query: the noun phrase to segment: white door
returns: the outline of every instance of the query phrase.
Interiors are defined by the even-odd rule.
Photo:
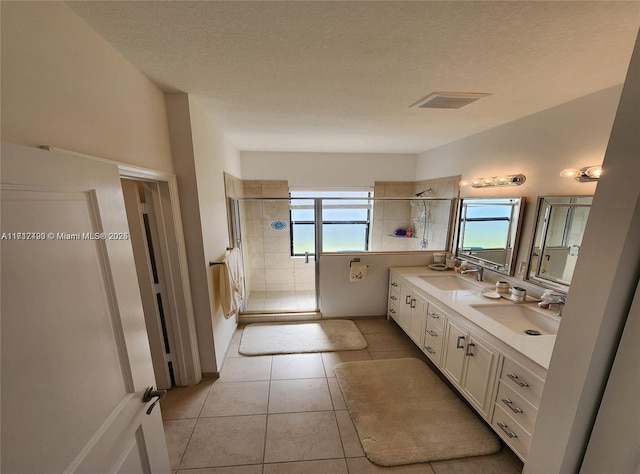
[[[175,348],[169,311],[167,286],[165,282],[165,274],[157,227],[152,211],[156,210],[147,187],[154,184],[126,179],[121,181],[137,274],[150,346],[155,378],[159,388],[167,389],[174,385],[169,367],[172,367],[171,353]],[[141,201],[141,194],[144,195],[144,202]]]
[[[62,472],[95,473],[168,473],[170,468],[159,408],[145,414],[151,403],[142,402],[146,387],[155,385],[147,337],[121,190],[118,170],[114,165],[3,143],[2,148],[1,226],[2,298],[1,348],[2,406],[1,471],[9,473],[54,473]]]

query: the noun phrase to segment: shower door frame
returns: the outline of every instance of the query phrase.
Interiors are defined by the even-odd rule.
[[[297,198],[295,199],[314,200],[314,285],[315,307],[311,309],[302,309],[296,310],[284,309],[254,310],[248,311],[246,306],[249,295],[249,291],[246,284],[246,279],[243,279],[244,294],[246,295],[241,307],[241,313],[249,315],[258,314],[277,314],[288,313],[292,314],[301,313],[320,313],[319,282],[319,252],[322,247],[322,232],[318,225],[317,214],[322,208],[322,198]],[[243,232],[240,214],[240,202],[257,201],[283,201],[290,202],[292,197],[229,197],[229,214],[231,217],[229,227],[230,239],[241,252],[242,264],[245,275],[247,271],[244,258],[244,247]]]

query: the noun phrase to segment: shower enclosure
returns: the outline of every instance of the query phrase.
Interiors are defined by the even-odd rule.
[[[319,256],[323,253],[357,253],[377,252],[381,253],[433,251],[442,251],[450,248],[450,230],[454,208],[454,199],[430,198],[374,198],[367,192],[340,193],[300,192],[291,191],[289,198],[231,198],[233,240],[242,250],[246,298],[241,312],[248,314],[307,312],[319,311],[318,285],[319,281]]]

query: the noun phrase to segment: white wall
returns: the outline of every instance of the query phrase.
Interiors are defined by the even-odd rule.
[[[423,266],[433,262],[432,252],[427,254],[381,254],[357,255],[361,262],[356,265],[368,265],[366,281],[351,282],[349,278],[350,262],[355,256],[346,254],[320,255],[320,274],[325,276],[320,279],[320,308],[323,318],[342,317],[353,317],[382,316],[387,315],[389,275],[389,267],[396,266]]]
[[[417,161],[417,179],[461,174],[464,179],[522,173],[528,178],[522,186],[516,187],[478,189],[467,186],[461,187],[461,197],[525,196],[527,200],[516,267],[517,272],[519,263],[527,260],[535,219],[536,200],[538,196],[553,195],[593,195],[596,183],[579,183],[572,179],[559,177],[559,172],[566,168],[576,168],[602,164],[619,100],[622,86],[616,86],[581,98],[420,154]]]
[[[193,96],[189,96],[189,101],[199,207],[204,255],[204,263],[207,269],[206,280],[210,304],[209,310],[213,332],[216,366],[216,373],[220,370],[226,352],[236,327],[236,318],[225,319],[222,312],[218,287],[219,273],[224,267],[217,265],[209,268],[208,261],[219,261],[223,258],[227,246],[233,246],[229,240],[227,220],[227,208],[224,184],[224,172],[237,176],[241,176],[239,152],[228,140]]]
[[[375,181],[415,181],[415,175],[417,155],[407,154],[367,154],[345,153],[241,152],[242,175],[243,179],[274,180],[288,180],[290,186],[299,187],[373,187]]]
[[[640,190],[638,183],[640,176],[640,38],[639,35],[629,70],[604,161],[604,173],[597,188],[583,242],[553,353],[525,470],[526,473],[573,473],[579,470],[604,389],[637,286],[640,269]],[[609,426],[609,431],[622,439],[628,439],[634,433],[625,431],[625,426]],[[637,445],[635,452],[628,453],[627,461],[637,468]],[[627,410],[627,406],[619,405],[618,410]],[[605,457],[611,454],[602,452]]]
[[[66,6],[61,2],[0,2],[2,41],[1,59],[2,105],[2,140],[29,146],[50,145],[161,171],[173,172],[164,95],[157,87],[120,55]]]
[[[28,146],[50,145],[151,169],[177,174],[197,330],[203,372],[217,372],[235,325],[234,321],[223,320],[218,300],[213,291],[213,277],[206,262],[221,258],[228,243],[222,171],[240,176],[239,153],[223,136],[198,105],[185,95],[173,102],[171,114],[173,132],[170,138],[166,95],[91,29],[62,2],[1,2],[2,40],[2,140]],[[176,151],[174,164],[172,145]]]
[[[227,320],[223,317],[217,288],[221,266],[209,266],[209,261],[218,261],[222,259],[229,242],[224,184],[224,171],[237,176],[240,170],[239,153],[227,140],[196,100],[186,94],[167,94],[166,98],[174,159],[180,197],[195,317],[202,369],[205,374],[219,372],[236,325],[235,317]]]

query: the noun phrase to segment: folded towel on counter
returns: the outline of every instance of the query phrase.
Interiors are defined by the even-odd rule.
[[[357,282],[365,280],[367,277],[367,265],[352,265],[350,268],[350,282]]]
[[[226,252],[220,272],[219,285],[221,300],[221,304],[224,316],[227,319],[238,314],[242,303],[244,299],[244,288],[242,267],[240,257],[240,251],[237,247]]]

